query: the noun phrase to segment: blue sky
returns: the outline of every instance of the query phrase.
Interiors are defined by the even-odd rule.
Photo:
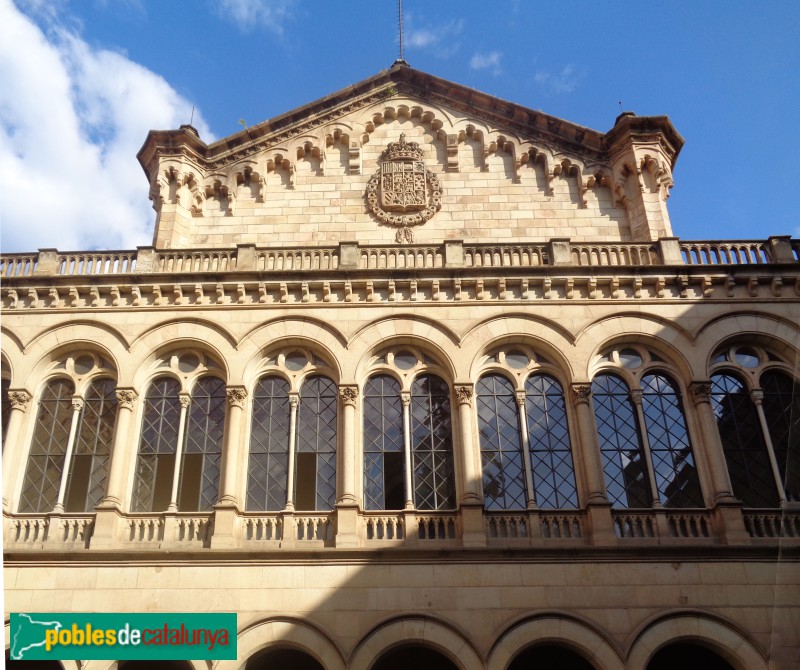
[[[318,0],[74,0],[0,0],[0,219],[3,252],[37,249],[126,248],[151,243],[154,214],[147,199],[147,182],[134,157],[150,128],[174,128],[192,116],[206,142],[239,131],[241,118],[250,126],[335,91],[388,67],[397,56],[397,3],[393,0],[326,2]],[[601,131],[610,129],[622,107],[642,115],[668,115],[687,142],[675,168],[675,185],[669,203],[674,232],[683,239],[751,239],[787,233],[800,237],[795,166],[800,150],[800,135],[794,127],[800,112],[800,1],[783,0],[755,3],[742,1],[596,2],[551,3],[534,0],[485,2],[404,0],[406,59],[415,68]]]

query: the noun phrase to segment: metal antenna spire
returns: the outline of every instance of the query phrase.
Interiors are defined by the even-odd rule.
[[[399,36],[399,60],[404,62],[404,54],[403,31],[403,21],[402,0],[398,0],[398,14]]]

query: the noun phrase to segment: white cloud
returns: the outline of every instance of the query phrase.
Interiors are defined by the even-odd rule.
[[[155,215],[147,196],[148,184],[135,156],[150,129],[172,129],[188,121],[193,105],[175,92],[163,78],[118,53],[89,46],[53,14],[37,15],[46,22],[46,33],[8,0],[0,0],[0,127],[0,224],[3,252],[52,247],[62,250],[131,248],[151,243]],[[197,111],[193,120],[205,142],[214,139]]]
[[[278,34],[282,34],[285,23],[292,18],[292,10],[295,0],[221,0],[218,5],[220,15],[236,24],[242,30],[246,32],[257,26],[265,27]]]
[[[464,25],[463,19],[455,19],[437,26],[414,27],[414,16],[409,12],[405,17],[405,22],[408,27],[404,36],[405,45],[410,49],[427,50],[439,58],[449,58],[459,49],[460,45],[458,38],[463,31]]]
[[[485,54],[481,53],[475,53],[470,60],[470,68],[476,70],[490,69],[495,76],[501,73],[501,66],[502,52],[493,51]]]
[[[552,94],[561,94],[574,92],[583,77],[583,73],[577,71],[573,64],[569,64],[564,66],[560,72],[555,74],[542,70],[538,71],[534,77],[534,81],[540,85],[548,92]]]

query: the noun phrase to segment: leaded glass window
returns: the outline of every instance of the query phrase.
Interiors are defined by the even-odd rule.
[[[364,503],[366,509],[400,509],[404,507],[405,495],[405,473],[403,423],[403,411],[399,382],[389,375],[377,375],[370,378],[364,387]]]
[[[137,458],[131,510],[135,512],[165,511],[170,503],[180,425],[181,410],[180,397],[181,385],[175,378],[163,377],[153,381],[145,395],[143,421]]]
[[[529,437],[534,488],[537,506],[543,509],[578,508],[578,500],[563,390],[558,381],[549,375],[532,375],[525,383],[525,408]]]
[[[800,385],[783,372],[778,370],[768,370],[761,375],[761,385],[763,392],[763,407],[780,475],[783,479],[785,493],[787,501],[800,501]]]
[[[288,382],[276,376],[269,376],[261,379],[257,385],[253,397],[253,410],[251,430],[246,509],[258,511],[276,511],[285,509],[287,499],[288,451],[290,421],[289,388]]]
[[[734,493],[747,507],[776,507],[779,502],[766,444],[764,440],[755,406],[744,383],[738,376],[728,373],[712,375],[712,402]]]
[[[608,497],[613,506],[625,508],[645,508],[651,505],[648,476],[634,408],[628,385],[618,376],[604,373],[596,376],[592,382],[592,395],[599,442]]]
[[[48,383],[41,395],[19,506],[19,513],[39,513],[52,511],[56,504],[63,470],[73,413],[72,400],[75,390],[73,383],[65,379],[57,379]]]
[[[450,399],[449,387],[442,379],[434,375],[428,374],[417,377],[412,385],[410,414],[411,418],[412,469],[414,484],[414,496],[415,508],[422,510],[451,509],[455,507],[455,496]]]
[[[216,377],[203,377],[197,381],[192,390],[187,420],[186,435],[182,458],[178,500],[178,508],[183,511],[208,511],[217,502],[223,441],[226,401],[226,391],[224,382]]]
[[[521,441],[514,389],[509,381],[501,375],[491,374],[482,377],[476,385],[477,397],[477,408],[481,453],[485,507],[489,509],[522,509],[526,508],[525,477],[521,451]]]
[[[327,377],[315,376],[306,380],[301,387],[297,424],[297,446],[295,476],[296,510],[333,510],[336,498],[336,452],[337,430],[337,385]]]
[[[659,499],[666,507],[702,507],[704,503],[685,420],[682,403],[673,380],[663,373],[646,374],[641,380],[642,396],[642,408]]]
[[[117,413],[116,384],[112,379],[97,379],[91,383],[84,396],[84,403],[77,432],[75,445],[69,472],[65,503],[65,512],[87,512],[92,510],[102,499],[105,494]]]

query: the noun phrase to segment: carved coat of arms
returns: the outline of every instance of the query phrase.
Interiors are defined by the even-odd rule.
[[[383,223],[397,227],[396,239],[398,243],[414,241],[411,227],[425,223],[441,208],[442,187],[437,177],[429,170],[425,168],[422,151],[417,142],[406,142],[405,135],[401,134],[399,142],[392,142],[382,154],[380,166],[367,184],[367,208]]]

